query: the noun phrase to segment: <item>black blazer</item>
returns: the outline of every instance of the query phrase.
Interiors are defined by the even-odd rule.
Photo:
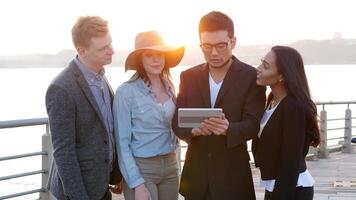
[[[256,136],[259,130],[259,123],[262,116],[265,102],[265,87],[260,87],[256,85],[256,70],[252,67],[244,63],[233,57],[233,63],[226,75],[220,90],[214,107],[222,108],[224,113],[230,124],[227,132],[227,136],[202,136],[192,137],[191,129],[185,128],[179,128],[177,123],[177,110],[173,119],[173,130],[178,137],[188,143],[188,148],[181,179],[180,189],[180,193],[188,199],[203,199],[208,189],[213,199],[228,200],[246,200],[255,199],[255,196],[246,142]],[[185,71],[181,73],[180,86],[179,93],[177,97],[177,109],[182,107],[191,108],[207,108],[211,107],[210,99],[209,78],[209,70],[207,64],[202,64]]]
[[[308,124],[306,108],[293,97],[291,96],[286,96],[280,103],[265,126],[260,137],[253,140],[252,149],[256,166],[260,168],[262,180],[276,179],[275,187],[273,192],[272,199],[281,199],[285,200],[294,199],[299,173],[306,171],[306,165],[305,158],[308,152],[310,141],[306,135]]]

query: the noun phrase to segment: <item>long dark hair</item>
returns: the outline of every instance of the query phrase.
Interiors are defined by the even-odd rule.
[[[307,110],[307,138],[310,145],[315,147],[319,145],[320,141],[320,136],[317,119],[317,110],[316,106],[312,100],[308,83],[307,78],[305,72],[303,60],[301,56],[298,51],[293,48],[285,46],[274,46],[271,50],[273,51],[276,57],[276,62],[277,68],[279,73],[283,75],[284,79],[284,83],[287,90],[288,95],[295,97]]]

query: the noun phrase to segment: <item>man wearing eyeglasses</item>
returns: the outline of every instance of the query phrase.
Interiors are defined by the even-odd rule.
[[[236,43],[233,21],[224,13],[213,11],[203,16],[200,21],[199,26],[200,45],[205,58],[206,62],[191,68],[181,73],[179,93],[177,99],[177,109],[173,121],[173,130],[178,137],[188,143],[188,148],[181,179],[180,192],[187,200],[248,200],[255,199],[255,195],[246,142],[258,134],[260,121],[263,114],[265,101],[265,88],[256,85],[256,69],[238,60],[232,53]],[[199,128],[179,128],[178,122],[178,108],[223,108],[223,114],[217,118],[210,118],[204,121]]]

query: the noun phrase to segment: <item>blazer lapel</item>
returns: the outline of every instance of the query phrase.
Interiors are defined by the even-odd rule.
[[[221,101],[223,97],[230,88],[239,80],[241,80],[242,79],[238,78],[239,74],[238,72],[242,69],[239,66],[239,62],[234,56],[233,58],[233,62],[230,67],[224,79],[221,87],[218,94],[214,107],[217,107]]]
[[[74,75],[78,84],[82,90],[84,94],[90,103],[92,107],[93,107],[101,122],[106,131],[109,132],[107,129],[106,125],[105,125],[103,117],[101,113],[98,105],[87,83],[87,82],[79,68],[73,61],[72,63],[71,63]]]
[[[197,80],[199,84],[198,84],[200,89],[200,93],[202,96],[203,101],[204,103],[204,107],[210,108],[211,106],[210,94],[209,79],[209,69],[207,64],[204,64],[201,68],[200,70],[201,72],[200,76],[199,74]]]
[[[280,113],[279,108],[282,106],[284,99],[288,97],[287,95],[286,97],[282,99],[273,112],[269,118],[267,122],[263,128],[261,133],[260,140],[261,140],[266,133],[264,135],[264,131],[265,129],[268,130],[269,126],[270,126],[275,122],[281,120],[277,118],[278,116],[279,111]],[[267,107],[264,111],[265,113],[268,109],[268,105]]]

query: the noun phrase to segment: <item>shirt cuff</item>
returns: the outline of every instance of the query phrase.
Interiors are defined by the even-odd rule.
[[[145,181],[141,176],[140,178],[139,178],[131,183],[127,183],[130,189],[133,189],[138,186],[146,182]]]

